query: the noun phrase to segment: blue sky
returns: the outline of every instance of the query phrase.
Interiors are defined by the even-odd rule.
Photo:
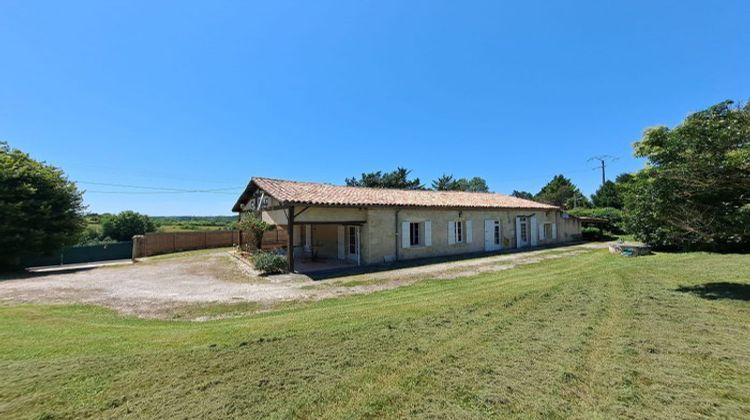
[[[640,168],[644,163],[633,158],[631,145],[646,126],[678,124],[687,114],[726,99],[747,100],[750,93],[750,1],[568,1],[564,2],[456,1],[266,1],[158,1],[45,2],[1,0],[0,9],[0,139],[62,169],[84,189],[89,211],[110,212],[132,209],[154,215],[227,215],[236,197],[252,175],[337,183],[362,172],[405,166],[427,183],[443,173],[484,177],[495,192],[509,193],[514,189],[536,191],[555,174],[564,173],[590,195],[601,180],[588,157],[604,154],[620,157],[610,165],[609,177]],[[165,189],[127,188],[101,184],[131,185]],[[167,190],[223,190],[191,193]]]

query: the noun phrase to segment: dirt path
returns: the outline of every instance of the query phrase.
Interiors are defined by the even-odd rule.
[[[559,248],[473,258],[465,260],[444,262],[379,272],[356,275],[330,281],[329,286],[349,286],[359,292],[387,289],[413,283],[417,281],[430,278],[437,279],[450,279],[471,276],[488,272],[504,271],[522,265],[537,263],[546,260],[571,256],[607,247],[601,243],[589,243]]]
[[[77,303],[103,305],[124,313],[147,317],[166,317],[174,307],[196,304],[255,302],[268,306],[283,301],[316,299],[395,288],[427,278],[457,278],[485,272],[505,270],[524,264],[536,263],[547,259],[568,256],[600,248],[601,244],[586,244],[555,249],[502,255],[449,262],[315,281],[304,275],[294,274],[260,277],[247,265],[234,258],[225,250],[171,257],[167,259],[142,262],[134,265],[105,267],[69,273],[50,273],[0,281],[0,302],[67,303]]]

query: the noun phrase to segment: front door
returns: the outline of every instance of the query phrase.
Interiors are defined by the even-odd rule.
[[[358,263],[359,265],[360,255],[360,249],[359,226],[346,226],[346,249],[347,259]]]
[[[485,227],[485,251],[494,251],[502,249],[502,241],[500,221],[491,219],[486,219],[484,227]]]
[[[531,235],[529,223],[529,218],[524,216],[520,216],[516,218],[516,240],[518,248],[530,246],[530,235]]]

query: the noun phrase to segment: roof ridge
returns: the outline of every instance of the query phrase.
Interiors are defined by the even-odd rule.
[[[391,188],[369,187],[359,186],[341,185],[330,183],[310,181],[303,181],[264,177],[251,177],[252,180],[264,180],[285,182],[298,184],[321,185],[343,188],[356,188],[362,190],[385,191],[401,191],[410,192],[431,193],[452,194],[450,193],[465,194],[493,194],[505,197],[510,197],[522,200],[527,200],[522,198],[506,194],[495,192],[464,191],[442,190],[420,189],[407,189]]]
[[[254,185],[264,190],[270,195],[283,202],[293,202],[311,205],[391,206],[478,208],[555,209],[561,209],[556,206],[527,199],[499,193],[489,193],[462,191],[408,190],[390,188],[358,187],[306,181],[297,181],[274,178],[252,177],[246,188],[233,207],[233,211],[241,211],[241,206],[249,197]]]

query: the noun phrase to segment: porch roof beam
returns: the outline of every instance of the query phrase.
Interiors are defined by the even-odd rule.
[[[296,218],[297,217],[304,212],[310,208],[311,207],[307,206],[305,207],[293,216]]]

